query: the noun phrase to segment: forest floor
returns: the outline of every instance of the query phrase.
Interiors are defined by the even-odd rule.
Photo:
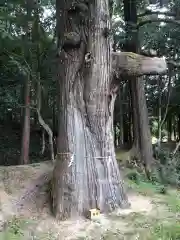
[[[78,219],[62,222],[58,222],[52,217],[49,206],[48,190],[48,184],[52,171],[52,165],[48,162],[44,162],[39,164],[34,164],[26,166],[18,166],[0,167],[0,224],[7,217],[11,216],[11,220],[6,225],[5,230],[0,232],[0,240],[56,240],[101,240],[113,240],[117,239],[132,240],[138,239],[143,240],[171,240],[180,239],[180,193],[174,189],[167,189],[167,192],[162,191],[162,187],[148,182],[142,182],[136,183],[125,178],[125,182],[128,192],[129,200],[132,208],[124,210],[119,210],[106,216],[102,215],[95,221],[90,221],[86,219]],[[19,211],[18,217],[14,215],[14,209],[12,204],[14,199],[18,199],[18,196],[27,196],[27,189],[29,193],[29,198],[25,197],[23,207]],[[42,181],[46,183],[41,185]]]

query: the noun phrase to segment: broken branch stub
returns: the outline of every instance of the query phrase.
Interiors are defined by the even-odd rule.
[[[148,57],[133,53],[129,52],[122,52],[116,53],[118,52],[113,52],[111,53],[112,61],[112,66],[113,74],[114,74],[118,77],[123,76],[121,75],[137,76],[148,75],[152,75],[165,74],[167,70],[167,64],[165,59],[164,58],[152,57]]]

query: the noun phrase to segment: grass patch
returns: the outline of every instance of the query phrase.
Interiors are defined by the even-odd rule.
[[[24,240],[26,239],[25,235],[25,231],[27,230],[30,225],[34,225],[35,223],[33,221],[29,220],[21,219],[22,218],[13,217],[7,224],[7,225],[3,231],[1,232],[0,233],[0,240]]]
[[[176,214],[180,213],[180,195],[179,193],[171,192],[170,193],[167,197],[166,195],[165,202],[168,207],[170,211]]]
[[[127,182],[127,187],[135,192],[136,192],[142,195],[147,196],[152,196],[156,194],[163,194],[163,195],[167,193],[167,192],[166,188],[162,185],[154,183],[153,183],[146,181],[137,181],[139,182],[132,180],[129,179],[125,182]]]
[[[150,240],[160,240],[158,239],[167,240],[179,240],[180,238],[180,223],[176,222],[174,223],[172,225],[172,223],[168,225],[166,224],[159,224],[151,230],[151,233],[149,238],[147,239]]]
[[[118,231],[114,232],[108,230],[106,234],[104,234],[102,239],[107,240],[123,239],[132,240],[136,239],[141,240],[180,240],[180,222],[179,222],[172,217],[171,219],[162,218],[160,220],[154,217],[150,216],[146,216],[142,214],[138,213],[133,213],[124,217],[120,219],[126,222],[127,222],[127,227],[129,231],[123,233]],[[115,220],[116,219],[112,219],[112,221]]]
[[[24,233],[23,235],[23,230],[22,230],[25,226],[25,221],[19,219],[15,217],[14,216],[11,220],[11,221],[8,222],[7,226],[4,231],[0,233],[0,239],[4,239],[9,240],[13,239],[14,240],[19,240],[23,239]]]

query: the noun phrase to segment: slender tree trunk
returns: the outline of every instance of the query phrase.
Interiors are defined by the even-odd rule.
[[[59,45],[58,46],[61,51],[59,58],[59,69],[58,74],[59,78],[60,100],[58,148],[57,159],[55,164],[52,185],[53,210],[56,217],[62,219],[69,217],[80,216],[92,208],[98,208],[103,212],[109,211],[118,207],[127,207],[128,203],[122,182],[115,155],[113,135],[113,110],[116,93],[110,77],[111,66],[110,61],[110,45],[109,38],[104,37],[103,30],[110,25],[109,16],[108,0],[97,0],[82,4],[88,9],[89,19],[85,20],[85,23],[79,22],[74,11],[65,11],[68,7],[65,0],[57,1],[57,21]],[[75,31],[74,27],[80,31],[85,40],[78,42],[75,48],[75,43],[67,44],[66,40],[63,35]]]
[[[123,89],[123,99],[124,97],[123,101],[127,103],[126,106],[125,108],[124,106],[124,111],[122,116],[123,122],[123,143],[126,145],[131,145],[132,141],[131,130],[131,112],[130,114],[131,109],[129,108],[131,108],[130,99],[129,87],[129,83],[126,83],[124,88]]]
[[[178,141],[180,141],[180,114],[178,114],[178,124],[177,122],[178,128]]]
[[[146,172],[149,178],[149,173],[151,170],[152,158],[153,154],[151,138],[150,130],[149,126],[148,113],[145,94],[144,85],[144,81],[140,81],[140,78],[132,77],[129,80],[131,95],[131,99],[133,111],[133,122],[134,142],[135,148],[138,149],[137,152],[141,151],[140,152],[142,162],[144,163]],[[126,51],[138,52],[138,34],[137,29],[133,27],[137,25],[137,12],[136,1],[124,0],[124,13],[126,25],[126,29],[127,39],[125,47]]]
[[[161,126],[162,116],[162,108],[161,110],[162,103],[161,99],[162,97],[161,84],[162,86],[161,81],[162,83],[162,78],[163,77],[159,76],[158,81],[158,90],[159,94],[158,103],[158,148],[160,149],[162,138],[161,134],[162,132]]]
[[[171,115],[169,115],[167,120],[167,124],[168,136],[168,142],[171,142],[172,140],[172,119]]]
[[[23,128],[22,138],[21,153],[20,164],[29,164],[29,152],[30,134],[30,84],[28,79],[25,85],[25,106],[24,111]]]
[[[176,116],[174,116],[173,127],[174,141],[176,141],[177,134],[176,133]]]
[[[28,164],[29,162],[29,153],[30,135],[30,91],[31,77],[29,72],[26,81],[24,90],[25,92],[25,106],[23,124],[22,142],[21,147],[21,154],[20,163],[23,164]],[[25,49],[25,54],[27,58],[30,57],[29,44],[31,40],[31,33],[32,29],[31,28],[31,14],[32,12],[30,0],[27,0],[26,3],[27,18],[26,20],[27,22],[26,31],[27,49]]]
[[[152,144],[151,135],[149,126],[148,111],[146,101],[144,85],[143,82],[137,81],[138,88],[139,90],[137,96],[138,96],[137,101],[139,105],[138,107],[139,111],[138,110],[139,124],[139,129],[140,143],[141,157],[145,166],[146,173],[148,174],[148,178],[151,170],[152,159],[153,155]]]
[[[119,100],[118,102],[120,106],[120,114],[119,112],[120,116],[120,135],[119,142],[122,146],[124,142],[123,143],[124,138],[123,129],[124,131],[123,120],[123,111],[124,113],[123,109],[124,110],[123,106],[122,102],[123,103],[124,94],[123,93],[124,86],[122,85],[120,86],[119,95]]]
[[[41,112],[41,89],[40,78],[40,74],[38,74],[38,78],[36,79],[38,79],[37,90],[37,114],[39,123],[47,133],[48,134],[49,142],[50,156],[52,161],[56,160],[55,159],[54,154],[54,147],[53,136],[53,132],[49,126],[50,125],[46,124],[42,116],[41,115],[40,110]],[[43,146],[45,147],[45,141]],[[42,140],[44,140],[43,138]]]
[[[41,155],[45,155],[44,154],[46,146],[45,137],[45,131],[46,130],[42,129],[42,142],[41,151]]]

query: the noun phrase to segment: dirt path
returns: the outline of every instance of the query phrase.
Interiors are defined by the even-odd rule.
[[[22,167],[14,169],[12,168],[6,169],[6,178],[1,174],[5,172],[0,170],[0,179],[5,179],[4,182],[0,188],[0,222],[3,217],[10,214],[14,210],[11,204],[13,197],[17,196],[20,187],[18,184],[16,189],[15,181],[24,181],[21,184],[21,193],[31,192],[30,197],[25,198],[24,204],[21,210],[20,209],[21,218],[26,221],[26,226],[23,230],[23,240],[34,239],[28,236],[36,236],[38,240],[81,240],[85,239],[94,240],[98,240],[102,239],[107,240],[124,239],[133,240],[137,233],[137,226],[134,225],[138,221],[144,223],[150,216],[154,216],[159,214],[157,211],[157,206],[152,200],[152,198],[132,193],[129,194],[129,201],[132,206],[128,209],[120,209],[107,216],[101,214],[99,218],[95,221],[90,221],[86,219],[75,219],[70,221],[58,222],[51,216],[47,194],[47,185],[42,187],[42,184],[37,184],[37,182],[42,183],[42,178],[49,168],[47,164],[35,167],[25,167],[25,174],[23,171]],[[35,189],[31,186],[35,184]]]
[[[141,213],[146,215],[151,214],[154,208],[150,198],[139,195],[130,195],[129,200],[131,204],[131,209],[121,209],[107,216],[102,214],[96,221],[92,221],[80,219],[75,219],[71,221],[59,222],[59,223],[55,221],[51,218],[47,218],[39,222],[36,230],[41,236],[45,232],[51,234],[58,240],[68,240],[89,239],[95,240],[106,239],[119,239],[124,236],[130,231],[135,230],[129,226],[129,221],[127,221],[128,216],[138,213],[139,214]],[[107,234],[112,235],[111,238],[106,237]],[[118,233],[119,238],[116,237]]]

